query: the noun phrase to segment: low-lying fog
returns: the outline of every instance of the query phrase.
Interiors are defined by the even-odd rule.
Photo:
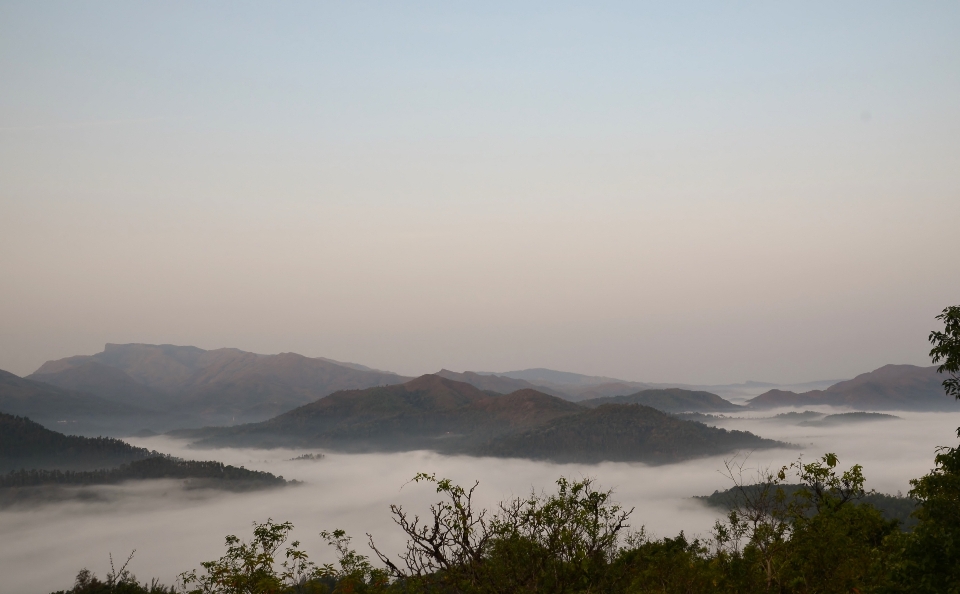
[[[388,550],[399,551],[404,539],[391,521],[388,505],[396,502],[419,512],[438,497],[428,485],[406,484],[418,471],[431,472],[467,484],[479,479],[478,502],[492,508],[500,500],[529,493],[531,489],[551,491],[556,477],[594,477],[602,487],[615,489],[617,501],[634,507],[633,528],[643,525],[654,535],[671,536],[682,530],[689,535],[707,535],[718,514],[689,498],[731,486],[720,472],[726,455],[663,466],[621,463],[593,465],[538,463],[533,461],[441,456],[428,452],[357,455],[328,454],[320,461],[290,461],[309,450],[189,450],[184,443],[160,437],[128,440],[134,444],[191,459],[210,459],[270,472],[306,482],[300,486],[250,493],[228,493],[181,490],[178,481],[160,481],[84,489],[90,497],[79,501],[0,511],[0,570],[9,593],[42,593],[69,587],[78,570],[86,566],[103,577],[109,569],[108,552],[121,563],[133,548],[137,551],[129,567],[141,579],[156,577],[170,585],[177,574],[223,554],[223,536],[233,533],[247,540],[253,520],[291,521],[297,526],[293,534],[316,562],[333,562],[333,557],[317,534],[324,529],[345,528],[359,551],[367,553],[366,531]],[[801,452],[808,459],[829,451],[837,452],[843,466],[862,463],[869,487],[887,493],[907,492],[909,480],[930,470],[936,446],[955,444],[960,414],[894,412],[903,419],[826,427],[804,427],[763,419],[781,410],[716,421],[717,426],[745,430],[800,445],[802,450],[781,449],[752,453],[748,466],[777,466],[794,461]]]

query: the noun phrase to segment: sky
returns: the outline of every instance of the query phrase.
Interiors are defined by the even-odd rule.
[[[543,367],[650,382],[723,383],[753,380],[785,383],[850,377],[888,363],[929,364],[926,338],[940,309],[960,302],[960,233],[960,5],[953,3],[565,3],[37,2],[0,2],[0,368],[25,376],[48,359],[99,352],[107,342],[169,343],[322,356],[415,375],[445,369],[498,371]]]

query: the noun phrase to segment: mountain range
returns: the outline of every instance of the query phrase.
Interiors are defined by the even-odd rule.
[[[131,344],[107,344],[103,352],[89,356],[78,356],[47,362],[25,379],[56,387],[74,394],[84,393],[132,410],[151,412],[156,426],[161,427],[218,424],[264,420],[339,390],[401,383],[410,379],[396,374],[374,370],[355,364],[342,364],[323,358],[309,358],[293,353],[262,355],[234,349],[205,350],[188,346]],[[45,411],[39,411],[38,417],[50,417]]]
[[[923,367],[908,365],[886,365],[876,370],[859,375],[850,380],[839,382],[823,390],[813,390],[800,393],[776,389],[770,390],[748,401],[748,407],[756,409],[765,409],[790,406],[826,405],[855,408],[861,410],[960,411],[960,402],[946,395],[942,385],[944,376],[938,373],[935,366]]]
[[[430,373],[403,384],[339,392],[260,423],[239,426],[172,432],[176,436],[193,439],[196,447],[321,447],[349,452],[427,449],[452,454],[539,458],[560,461],[596,462],[603,460],[625,460],[661,463],[737,450],[782,447],[788,445],[745,432],[729,431],[679,419],[640,404],[607,404],[589,408],[527,387],[507,394],[481,390],[470,384]]]
[[[0,370],[0,412],[27,416],[50,428],[81,435],[130,435],[142,430],[162,431],[209,426],[252,425],[281,418],[287,413],[304,414],[302,407],[326,407],[317,402],[334,393],[398,386],[412,379],[361,365],[289,353],[262,355],[229,348],[206,350],[190,346],[134,344],[107,344],[101,353],[49,361],[24,379]],[[539,368],[501,373],[441,370],[432,376],[467,384],[488,396],[532,392],[592,409],[610,404],[639,404],[670,413],[714,413],[739,411],[741,402],[751,409],[825,404],[861,410],[958,410],[960,405],[945,396],[934,368],[905,365],[889,365],[851,380],[816,382],[793,388],[757,382],[705,388],[637,382]],[[477,430],[466,431],[453,423],[446,431],[471,447],[479,447],[478,435],[492,440],[496,426],[477,411],[467,415]],[[354,431],[381,431],[362,424],[356,417]],[[736,404],[722,396],[732,394]],[[417,440],[407,435],[401,441]]]

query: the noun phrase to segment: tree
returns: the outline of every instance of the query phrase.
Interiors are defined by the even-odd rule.
[[[561,477],[557,482],[557,493],[550,495],[536,493],[501,504],[498,512],[491,517],[486,510],[474,510],[472,499],[476,483],[467,490],[446,479],[437,479],[435,475],[420,473],[412,481],[432,483],[444,499],[430,506],[430,516],[424,519],[410,515],[398,506],[391,506],[395,522],[408,537],[406,551],[399,556],[401,563],[397,564],[375,546],[371,538],[370,545],[393,577],[409,591],[509,593],[589,591],[604,579],[604,572],[619,550],[618,541],[631,513],[611,501],[612,492],[595,490],[591,478],[573,482]]]
[[[929,593],[960,594],[960,448],[941,448],[936,458],[936,468],[925,476],[911,481],[913,488],[909,494],[921,503],[914,514],[920,520],[907,542],[902,580],[908,592]]]
[[[312,592],[321,591],[319,582],[320,572],[299,548],[300,543],[294,540],[285,552],[286,560],[282,562],[279,573],[275,565],[277,553],[286,540],[294,524],[287,522],[278,524],[269,519],[264,523],[254,523],[254,538],[248,544],[233,535],[226,536],[225,542],[228,551],[219,560],[200,563],[206,572],[199,575],[193,570],[179,575],[184,590],[190,594],[274,594],[282,592]]]
[[[914,516],[920,521],[907,541],[900,579],[907,592],[960,594],[960,447],[940,447],[935,459],[936,467],[927,475],[910,482],[913,487],[910,494],[920,502]],[[936,318],[944,323],[944,331],[931,331],[929,340],[933,347],[930,353],[933,363],[941,363],[937,372],[951,375],[942,382],[946,393],[960,399],[960,306],[949,306]]]
[[[942,381],[946,393],[960,400],[960,306],[948,306],[935,318],[944,322],[944,331],[931,331],[928,340],[934,346],[929,353],[934,364],[942,363],[937,369],[938,373],[949,373],[950,377]]]

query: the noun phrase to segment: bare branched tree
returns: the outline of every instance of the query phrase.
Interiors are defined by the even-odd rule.
[[[371,548],[394,576],[399,578],[422,577],[440,571],[458,570],[470,576],[472,568],[476,568],[483,558],[492,535],[487,510],[474,511],[473,496],[478,482],[467,490],[447,479],[437,479],[434,474],[418,473],[411,482],[427,482],[435,485],[437,493],[444,495],[444,499],[430,506],[431,519],[422,522],[419,515],[410,516],[400,505],[391,505],[393,520],[408,537],[406,549],[399,557],[406,569],[401,568],[376,547],[371,535],[367,534]]]

